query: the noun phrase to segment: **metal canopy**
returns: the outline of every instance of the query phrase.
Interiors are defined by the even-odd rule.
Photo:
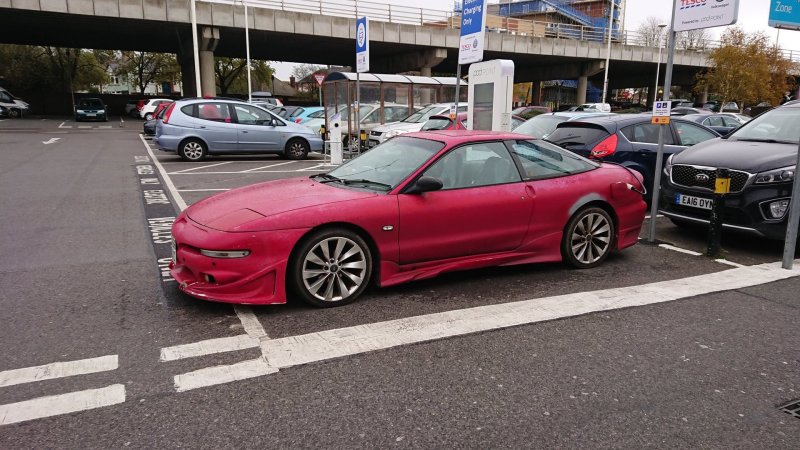
[[[381,82],[403,84],[417,84],[453,86],[456,84],[456,77],[431,77],[413,76],[386,74],[361,73],[360,77],[360,81],[365,82]],[[324,83],[343,80],[356,81],[357,77],[357,73],[347,72],[331,72],[325,78]]]

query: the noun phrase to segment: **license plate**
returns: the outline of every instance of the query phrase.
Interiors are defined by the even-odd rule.
[[[691,196],[680,194],[676,194],[676,203],[679,205],[692,207],[701,209],[712,210],[712,200],[710,199]]]
[[[96,113],[87,113],[86,116],[89,117],[95,117],[96,115]]]

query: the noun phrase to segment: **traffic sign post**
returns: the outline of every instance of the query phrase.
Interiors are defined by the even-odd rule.
[[[356,98],[354,106],[354,114],[353,121],[348,120],[349,133],[353,131],[351,126],[354,122],[356,127],[355,132],[359,139],[359,153],[361,148],[360,131],[360,115],[359,111],[360,99],[360,73],[369,71],[369,35],[368,20],[366,16],[356,19],[356,70],[357,75],[356,86]],[[348,147],[352,147],[352,139],[348,139]],[[349,148],[351,152],[354,150]]]
[[[671,110],[671,103],[668,99],[668,95],[666,91],[667,101],[654,101],[652,114],[651,123],[659,125],[656,170],[654,181],[654,187],[652,191],[651,206],[648,240],[649,243],[655,243],[655,236],[656,220],[658,209],[658,197],[660,193],[660,188],[663,159],[664,137],[665,127],[669,126]]]
[[[464,0],[461,12],[459,50],[456,78],[455,99],[454,103],[456,111],[459,103],[461,71],[461,65],[482,61],[485,41],[485,27],[487,10],[486,7],[486,0]]]
[[[323,107],[322,90],[322,85],[326,76],[325,74],[314,74],[314,78],[318,85],[319,93],[320,108],[321,107]]]

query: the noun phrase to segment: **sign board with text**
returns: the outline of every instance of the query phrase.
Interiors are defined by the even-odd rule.
[[[482,61],[483,57],[485,40],[485,27],[487,10],[486,5],[486,0],[464,0],[462,9],[459,53],[458,64],[467,64]]]
[[[675,0],[675,17],[672,30],[677,32],[731,25],[736,23],[738,16],[739,0]]]
[[[368,21],[367,17],[361,17],[356,20],[356,72],[360,73],[369,72],[369,36]]]
[[[323,83],[326,76],[325,74],[315,74],[314,77],[315,80],[320,87]]]
[[[800,3],[796,0],[771,0],[768,25],[772,27],[800,30]]]
[[[671,106],[671,101],[655,101],[653,107],[651,123],[654,124],[670,124]]]

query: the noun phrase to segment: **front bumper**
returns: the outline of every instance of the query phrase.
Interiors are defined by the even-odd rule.
[[[259,232],[225,232],[198,225],[183,213],[174,223],[172,231],[175,248],[175,261],[170,263],[170,272],[182,291],[199,299],[238,304],[286,304],[285,280],[288,261],[293,245],[307,230],[302,229]],[[248,249],[251,253],[248,257],[227,259],[206,257],[198,249],[217,250],[227,250]]]
[[[324,141],[318,134],[313,136],[305,136],[305,137],[309,143],[310,151],[317,152],[322,152],[324,149]]]
[[[741,192],[724,195],[723,216],[723,228],[728,230],[745,233],[776,240],[781,240],[785,238],[788,213],[781,219],[770,219],[765,207],[769,202],[789,198],[791,194],[791,183],[759,185],[749,184]],[[687,188],[674,185],[666,178],[662,185],[660,199],[660,213],[674,220],[702,224],[708,224],[710,220],[710,211],[693,207],[678,205],[676,201],[676,195],[682,194],[709,199],[713,198],[713,193],[707,190]]]
[[[106,113],[76,113],[76,119],[81,120],[99,120],[104,121],[108,118],[107,117]]]

